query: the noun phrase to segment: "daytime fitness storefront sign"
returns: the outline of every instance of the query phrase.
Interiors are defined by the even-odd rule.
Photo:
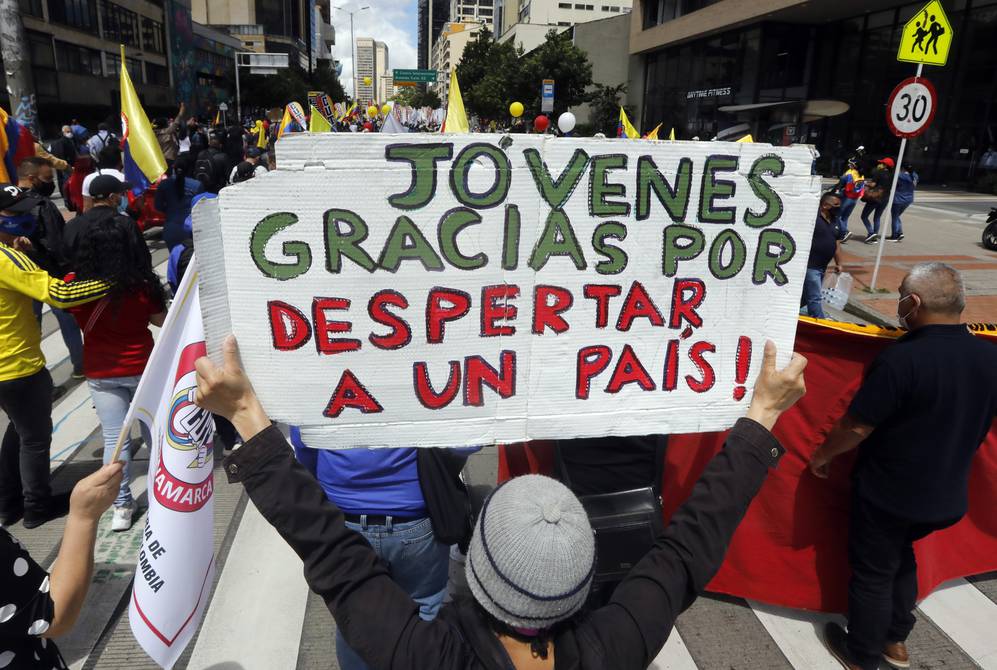
[[[726,428],[744,413],[766,337],[776,341],[783,361],[790,355],[820,183],[810,176],[811,152],[805,147],[778,148],[759,144],[558,139],[538,136],[393,136],[297,135],[278,146],[278,171],[224,190],[218,200],[201,202],[194,214],[207,340],[212,352],[229,330],[238,336],[245,365],[270,416],[303,427],[306,441],[314,446],[478,444],[561,437],[707,431]]]

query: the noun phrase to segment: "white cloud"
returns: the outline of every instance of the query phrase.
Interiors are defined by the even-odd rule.
[[[349,95],[353,95],[353,58],[350,31],[350,11],[353,12],[353,34],[355,38],[369,37],[387,44],[389,55],[389,68],[415,68],[417,64],[416,0],[344,0],[340,2],[332,0],[331,19],[336,31],[336,44],[334,48],[334,58],[342,62],[343,68],[340,80]],[[370,8],[358,12],[362,6]]]

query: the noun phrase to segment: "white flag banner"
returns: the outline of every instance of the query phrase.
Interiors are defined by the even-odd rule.
[[[199,303],[197,270],[192,259],[136,392],[124,425],[130,426],[133,419],[145,423],[153,438],[150,447],[149,504],[129,609],[129,620],[133,635],[149,656],[163,668],[171,668],[196,632],[205,608],[214,570],[213,523],[213,421],[211,415],[194,404],[196,386],[194,361],[205,354],[204,331]]]

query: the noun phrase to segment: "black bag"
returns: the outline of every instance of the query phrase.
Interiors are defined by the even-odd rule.
[[[236,167],[233,183],[238,183],[243,182],[253,177],[257,166],[249,161],[241,161]]]
[[[595,584],[621,581],[652,547],[663,528],[660,488],[663,472],[665,445],[655,450],[655,472],[652,486],[622,491],[579,496],[579,500],[586,511],[595,536],[596,548],[596,566],[593,580]],[[558,444],[555,456],[557,470],[560,480],[571,489],[570,478]]]
[[[457,544],[466,553],[472,532],[471,500],[468,490],[460,476],[467,457],[460,453],[449,449],[439,448],[417,448],[417,466],[421,490],[424,497],[436,540],[445,544]]]
[[[209,190],[213,187],[217,179],[217,175],[215,175],[215,164],[210,150],[204,150],[197,154],[193,173],[193,177]]]

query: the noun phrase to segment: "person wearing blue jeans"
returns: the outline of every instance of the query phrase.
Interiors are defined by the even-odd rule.
[[[833,271],[840,272],[840,264],[838,256],[839,242],[836,232],[836,224],[838,220],[842,197],[833,192],[828,192],[821,197],[803,288],[801,302],[801,312],[815,318],[826,318],[823,311],[821,293],[824,274],[830,262],[834,261]]]
[[[104,446],[103,453],[103,462],[108,464],[115,450],[127,411],[135,394],[141,376],[91,378],[87,380],[92,400],[101,425]],[[134,505],[130,484],[131,441],[129,436],[125,440],[118,460],[122,461],[124,465],[122,478],[118,494],[114,502],[114,508],[129,507]],[[147,428],[143,422],[139,423],[146,446],[151,445],[151,438]]]
[[[415,448],[323,450],[306,446],[297,427],[291,426],[289,435],[297,460],[315,476],[329,499],[344,511],[346,527],[362,535],[389,569],[392,579],[418,604],[420,617],[424,620],[435,619],[447,593],[450,546],[437,541],[421,486]],[[364,670],[368,667],[347,644],[337,628],[336,637],[336,654],[341,670]],[[479,448],[472,447],[459,450],[469,454]]]
[[[902,226],[901,215],[914,202],[914,191],[917,185],[919,178],[912,165],[907,162],[902,168],[897,178],[897,184],[893,204],[891,208],[891,235],[886,239],[895,242],[900,242],[904,237]]]

